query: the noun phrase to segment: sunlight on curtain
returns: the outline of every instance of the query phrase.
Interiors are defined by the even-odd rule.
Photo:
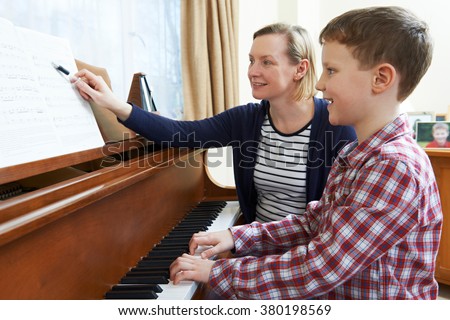
[[[238,33],[238,0],[211,0],[207,1],[183,0],[181,4],[181,20],[182,36],[181,40],[184,90],[184,120],[194,120],[212,116],[239,104],[238,53],[237,43]]]
[[[137,72],[144,72],[147,76],[158,110],[161,114],[173,118],[181,118],[183,111],[180,47],[180,0],[98,0],[94,1],[76,0],[0,0],[0,16],[9,20],[17,26],[28,28],[68,39],[71,45],[75,58],[94,65],[106,68],[110,76],[114,92],[123,100],[127,98],[133,74]]]

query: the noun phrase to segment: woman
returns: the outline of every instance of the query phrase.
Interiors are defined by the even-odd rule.
[[[261,99],[261,103],[250,103],[229,109],[213,117],[197,121],[178,121],[165,118],[148,112],[117,99],[101,78],[85,70],[78,72],[73,80],[84,99],[93,101],[98,105],[106,108],[115,113],[123,124],[143,136],[157,143],[167,143],[176,147],[200,147],[204,148],[228,146],[233,148],[234,173],[238,198],[246,223],[256,220],[261,222],[279,220],[291,213],[302,214],[308,202],[319,199],[322,194],[332,162],[341,148],[346,144],[355,139],[355,133],[350,127],[332,126],[328,120],[327,101],[314,97],[316,91],[315,56],[312,43],[306,30],[300,27],[278,23],[264,27],[255,33],[249,56],[248,76],[254,98]]]

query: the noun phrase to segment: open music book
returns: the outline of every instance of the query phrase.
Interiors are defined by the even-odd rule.
[[[20,27],[14,26],[10,21],[0,18],[0,168],[11,166],[61,155],[101,147],[105,144],[89,103],[83,100],[69,80],[67,76],[57,70],[52,66],[52,62],[62,65],[72,73],[78,70],[69,44],[67,40]]]

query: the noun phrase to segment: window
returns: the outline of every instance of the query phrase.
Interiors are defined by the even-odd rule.
[[[1,16],[9,20],[16,25],[68,39],[71,45],[75,58],[90,64],[106,68],[111,79],[113,89],[117,96],[123,100],[127,98],[133,74],[137,72],[144,72],[150,85],[155,103],[161,114],[173,118],[181,119],[183,110],[180,45],[180,0],[99,0],[95,1],[71,0],[64,1],[56,0],[0,0]]]

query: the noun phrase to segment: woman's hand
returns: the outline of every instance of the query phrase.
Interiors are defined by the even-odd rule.
[[[81,96],[88,101],[92,101],[100,107],[105,108],[113,112],[119,119],[126,120],[130,115],[132,108],[128,103],[119,100],[110,89],[101,76],[98,76],[87,70],[84,69],[74,74],[71,81],[77,88]]]
[[[219,254],[234,249],[234,240],[232,236],[231,231],[227,229],[222,231],[214,232],[202,232],[194,234],[191,239],[189,245],[189,253],[194,254],[196,249],[200,246],[214,246],[206,250],[201,253],[201,257],[204,259],[207,259]]]

